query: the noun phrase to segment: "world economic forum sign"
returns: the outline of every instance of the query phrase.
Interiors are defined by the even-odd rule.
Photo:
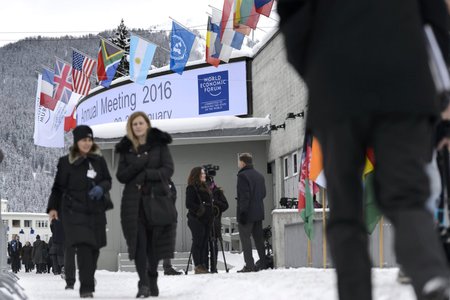
[[[221,65],[217,68],[209,66],[185,70],[182,75],[173,73],[147,78],[144,86],[131,82],[106,89],[85,98],[78,106],[76,111],[78,124],[92,125],[126,121],[131,114],[136,111],[145,111],[152,120],[161,119],[187,118],[209,116],[248,115],[247,77],[246,64],[245,60]]]

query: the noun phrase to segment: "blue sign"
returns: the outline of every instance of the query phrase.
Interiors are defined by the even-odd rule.
[[[211,73],[198,75],[198,82],[199,104],[199,114],[205,114],[225,111],[229,111],[229,88],[228,71],[222,71]]]

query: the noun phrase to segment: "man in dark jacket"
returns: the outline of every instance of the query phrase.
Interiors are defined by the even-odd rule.
[[[339,299],[372,299],[371,286],[371,267],[362,210],[362,190],[361,179],[367,147],[373,146],[376,158],[375,187],[377,205],[396,228],[395,247],[398,261],[410,276],[418,299],[449,299],[449,273],[442,248],[435,233],[431,214],[425,210],[425,202],[429,194],[428,179],[423,167],[431,158],[433,123],[439,113],[439,104],[429,67],[422,26],[423,20],[442,13],[443,0],[399,1],[384,0],[370,1],[349,0],[344,3],[321,0],[279,0],[278,7],[280,18],[280,29],[284,33],[288,59],[307,84],[309,96],[307,125],[318,138],[322,148],[330,210],[327,231],[331,252],[338,276]],[[424,7],[432,9],[440,1],[441,8],[428,13],[426,17],[422,14]]]
[[[20,257],[22,249],[22,244],[20,241],[19,235],[16,235],[8,244],[8,254],[11,260],[11,264],[12,270],[15,274],[19,271],[20,267]]]
[[[255,267],[254,260],[252,254],[252,246],[250,237],[253,237],[260,261],[260,265],[262,269],[267,268],[264,245],[262,221],[264,220],[264,199],[266,195],[265,181],[263,175],[253,168],[252,156],[248,153],[242,153],[239,157],[239,168],[237,184],[237,218],[240,238],[244,254],[245,266],[239,272],[250,272],[257,271]]]
[[[1,149],[0,150],[0,163],[3,161],[4,155]]]

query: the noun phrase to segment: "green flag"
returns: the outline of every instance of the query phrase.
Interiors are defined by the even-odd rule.
[[[305,232],[309,239],[311,241],[314,237],[313,223],[314,215],[313,197],[311,191],[310,192],[309,179],[305,177],[305,208],[300,212],[302,220],[303,218],[304,224],[304,228]]]
[[[364,192],[363,196],[364,206],[364,217],[366,225],[366,229],[369,234],[372,234],[381,217],[381,213],[378,208],[376,204],[375,198],[374,181],[374,172],[370,172],[365,176],[364,183]]]

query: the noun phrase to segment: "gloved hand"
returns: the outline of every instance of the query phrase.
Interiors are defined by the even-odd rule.
[[[91,199],[97,201],[102,199],[103,195],[104,192],[102,187],[97,185],[90,190],[88,194]]]
[[[248,219],[248,215],[247,212],[241,212],[239,216],[239,223],[243,225],[247,224]]]

